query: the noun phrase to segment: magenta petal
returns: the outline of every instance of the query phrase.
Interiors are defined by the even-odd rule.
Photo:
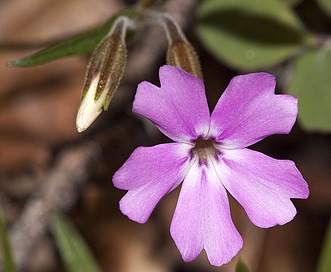
[[[243,245],[243,242],[231,219],[228,199],[224,188],[218,179],[214,171],[203,168],[199,168],[196,163],[190,169],[183,183],[175,212],[171,225],[171,234],[185,262],[193,260],[198,256],[202,249],[205,249],[209,260],[213,265],[220,266],[228,262],[236,255]]]
[[[129,190],[127,194],[120,200],[120,210],[131,219],[140,223],[143,223],[147,221],[151,213],[161,198],[176,187],[183,179],[186,172],[187,160],[191,146],[186,144],[173,143],[163,144],[151,147],[138,147],[124,164],[113,176],[113,182],[116,187],[122,189]]]
[[[201,80],[173,66],[164,66],[160,68],[159,75],[161,84],[160,88],[148,82],[143,82],[139,84],[133,105],[133,111],[149,119],[167,136],[173,140],[178,141],[189,141],[207,133],[210,121],[210,115],[203,84]]]
[[[292,220],[296,214],[296,210],[290,198],[307,198],[309,194],[309,190],[307,184],[293,162],[288,160],[277,160],[258,152],[247,149],[239,150],[228,150],[223,153],[221,160],[219,160],[216,170],[222,182],[226,188],[233,196],[244,208],[251,221],[257,226],[265,228],[273,226],[278,224],[282,225]]]
[[[254,73],[240,76],[233,78],[219,100],[211,116],[211,124],[210,135],[215,137],[224,147],[231,148],[241,148],[249,146],[270,135],[275,134],[285,134],[289,133],[297,117],[297,99],[289,95],[275,95],[275,79],[272,75],[265,73]]]

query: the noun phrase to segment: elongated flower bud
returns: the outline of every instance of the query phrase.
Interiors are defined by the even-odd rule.
[[[184,35],[181,29],[175,20],[169,16],[165,15],[163,18],[163,25],[166,32],[169,44],[167,52],[167,64],[177,67],[187,72],[196,76],[202,80],[203,76],[197,54],[193,47],[188,41]]]
[[[127,52],[125,38],[127,27],[130,22],[127,17],[121,16],[114,23],[109,33],[100,43],[91,56],[87,69],[82,95],[82,101],[76,119],[76,124],[78,132],[81,132],[85,130],[89,127],[102,111],[102,109],[107,110],[110,102],[117,88],[124,73],[127,57]]]

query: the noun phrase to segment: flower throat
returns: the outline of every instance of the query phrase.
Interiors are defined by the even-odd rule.
[[[204,139],[200,138],[195,141],[195,146],[192,148],[191,153],[192,158],[196,158],[197,157],[199,161],[199,165],[203,164],[207,165],[208,159],[212,158],[217,159],[217,155],[221,152],[215,147],[214,141],[211,139]]]

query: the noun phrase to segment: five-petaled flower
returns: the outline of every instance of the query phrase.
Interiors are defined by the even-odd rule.
[[[235,77],[231,81],[210,115],[203,84],[201,80],[175,67],[162,66],[159,73],[161,88],[145,81],[139,84],[133,105],[134,112],[149,119],[167,136],[175,142],[162,144],[151,147],[138,147],[120,169],[114,174],[113,181],[115,186],[128,191],[120,202],[120,210],[131,219],[140,223],[146,222],[156,205],[163,196],[173,190],[183,181],[178,201],[172,221],[170,232],[184,260],[190,261],[196,258],[204,248],[211,264],[218,266],[229,262],[243,246],[243,242],[231,218],[227,191],[242,205],[251,221],[257,226],[267,228],[278,224],[282,225],[292,220],[297,212],[290,198],[307,198],[309,194],[308,185],[292,161],[272,159],[264,154],[245,148],[272,134],[288,134],[296,120],[297,112],[297,99],[289,95],[275,95],[275,80],[272,75],[265,73],[254,73]]]

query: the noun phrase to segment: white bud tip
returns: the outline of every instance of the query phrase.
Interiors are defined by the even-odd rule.
[[[76,123],[77,130],[78,132],[82,132],[86,130],[95,120],[100,114],[102,111],[103,105],[105,101],[107,93],[106,89],[100,96],[96,102],[95,99],[94,99],[99,78],[98,77],[94,79],[93,79],[87,92],[82,101],[77,114]]]

